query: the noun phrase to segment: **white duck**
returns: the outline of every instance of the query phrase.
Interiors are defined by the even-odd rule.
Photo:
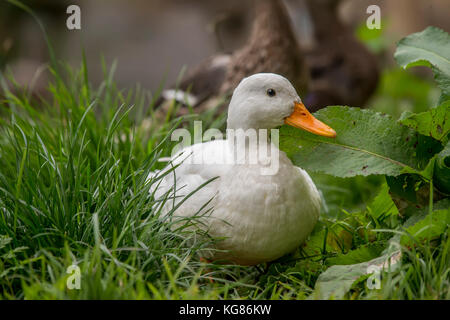
[[[274,260],[294,250],[308,237],[318,219],[320,207],[320,196],[310,176],[302,169],[293,165],[286,155],[271,142],[270,154],[258,159],[258,146],[268,138],[258,137],[258,144],[252,143],[250,138],[245,138],[245,130],[273,129],[285,124],[300,128],[322,136],[335,137],[337,133],[333,129],[314,118],[306,109],[291,83],[285,78],[279,75],[268,73],[260,73],[243,79],[234,91],[229,107],[227,123],[227,139],[195,144],[182,150],[172,158],[172,163],[163,170],[150,174],[149,178],[154,178],[166,173],[155,185],[159,185],[156,190],[152,188],[156,198],[162,198],[170,194],[172,198],[164,203],[163,216],[179,204],[172,217],[189,217],[207,212],[200,218],[202,223],[199,227],[204,229],[212,237],[221,239],[216,244],[217,251],[208,259],[221,259],[243,265],[252,265]],[[218,177],[198,190],[186,200],[180,204],[184,197],[209,180]],[[267,169],[277,163],[277,171]],[[247,143],[239,144],[238,139],[243,137]],[[166,172],[177,165],[175,170]]]

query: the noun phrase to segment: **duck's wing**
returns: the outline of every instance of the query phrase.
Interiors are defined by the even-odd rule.
[[[163,170],[151,173],[147,179],[154,179],[150,191],[154,195],[155,199],[161,200],[167,198],[164,211],[168,211],[182,201],[184,206],[177,211],[179,215],[186,216],[196,214],[198,210],[205,204],[212,200],[218,191],[220,179],[223,176],[231,169],[230,160],[230,155],[226,140],[216,140],[205,143],[201,143],[190,146],[183,149],[172,156],[168,164]],[[182,200],[186,197],[191,197],[187,200]]]
[[[307,189],[309,193],[309,196],[313,201],[318,208],[320,208],[322,201],[319,190],[317,188],[315,184],[308,173],[306,171],[299,167],[294,167],[298,170],[298,174],[302,176],[307,185]]]

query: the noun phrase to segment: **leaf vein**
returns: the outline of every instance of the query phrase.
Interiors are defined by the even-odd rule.
[[[411,167],[401,162],[376,153],[356,147],[349,146],[336,143],[334,143],[326,141],[311,139],[304,139],[317,143],[322,143],[336,146],[352,150],[357,151],[371,155],[382,159],[393,163],[399,166],[411,168]],[[284,136],[292,138],[296,138],[295,136],[289,135],[282,135]]]

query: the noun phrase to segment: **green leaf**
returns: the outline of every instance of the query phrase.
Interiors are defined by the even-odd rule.
[[[379,256],[385,248],[386,243],[382,242],[380,243],[374,243],[363,245],[356,249],[352,250],[345,254],[341,254],[335,257],[328,258],[326,261],[326,265],[346,265],[355,264],[371,260]]]
[[[390,189],[386,181],[381,187],[381,189],[377,195],[367,208],[370,215],[376,228],[394,228],[398,225],[399,215],[399,211],[397,207],[391,197],[390,193]]]
[[[399,41],[394,57],[399,65],[405,68],[413,66],[428,66],[432,68],[437,82],[445,95],[450,95],[450,35],[441,29],[434,27],[427,27],[424,31],[410,35]]]
[[[316,225],[313,231],[307,241],[303,244],[302,250],[305,256],[310,257],[322,255],[323,251],[330,252],[334,252],[334,248],[330,246],[327,240],[328,235],[323,223],[319,222]]]
[[[291,127],[283,126],[280,132],[280,146],[295,164],[311,172],[321,172],[340,177],[350,177],[360,175],[366,176],[371,175],[385,175],[396,176],[404,172],[419,172],[425,167],[429,160],[435,153],[435,147],[436,143],[442,148],[438,142],[428,137],[422,137],[413,130],[398,123],[390,116],[369,110],[339,106],[330,106],[315,113],[316,117],[333,128],[337,133],[337,137],[333,139],[314,135],[308,132]],[[430,145],[424,152],[419,150],[422,144],[418,139],[422,139]]]
[[[434,178],[433,176],[435,186],[442,192],[447,193],[445,194],[450,194],[450,140],[446,146],[444,150],[439,153],[436,157],[435,165],[434,170]]]
[[[393,270],[398,264],[400,260],[401,254],[398,250],[394,252],[378,257],[369,261],[356,264],[346,265],[334,265],[321,274],[316,282],[313,297],[317,299],[343,299],[345,295],[351,288],[354,282],[370,272],[371,270],[370,266],[375,266],[381,269]]]
[[[446,101],[446,102],[437,107],[430,110],[429,111],[416,114],[404,113],[399,121],[404,125],[412,128],[421,134],[426,136],[430,136],[437,140],[442,141],[446,140],[448,135],[450,131],[450,101]]]
[[[12,240],[13,239],[5,235],[0,235],[0,249],[2,249],[8,245]]]
[[[432,240],[441,236],[445,231],[450,223],[450,209],[446,209],[442,210],[437,210],[428,215],[423,219],[412,225],[405,230],[411,235],[403,235],[400,240],[402,245],[412,245],[416,242],[423,242],[426,240]],[[409,237],[412,236],[414,240]]]
[[[398,216],[399,212],[392,199],[389,193],[389,188],[387,183],[383,184],[379,193],[374,199],[368,209],[369,209],[371,216],[377,220],[384,219],[390,216]]]
[[[362,275],[366,274],[368,267],[368,262],[350,265],[336,265],[329,268],[321,274],[316,282],[314,292],[312,296],[316,299],[326,300],[327,299],[343,299],[345,295],[350,289],[355,281]]]
[[[385,270],[393,270],[401,264],[401,259],[400,242],[403,236],[397,234],[390,239],[386,247],[382,252],[380,257],[375,258],[368,261],[354,264],[337,265],[333,265],[320,275],[316,282],[314,292],[311,298],[322,299],[342,299],[352,287],[355,282],[368,273],[369,267],[374,265]],[[448,198],[433,204],[437,210],[433,212],[433,216],[432,220],[438,227],[434,229],[435,233],[441,232],[444,225],[448,224],[450,219],[448,215],[450,202]],[[415,229],[419,230],[423,228],[417,227],[418,226],[427,224],[427,208],[418,211],[403,224],[403,228],[412,233]],[[355,258],[355,262],[360,257],[364,256],[368,257],[369,253],[356,252],[350,255],[347,261],[341,261],[341,263],[350,262],[351,258]],[[446,221],[441,223],[438,220]]]
[[[413,203],[417,203],[417,196],[416,192],[417,187],[422,181],[419,175],[404,174],[394,177],[385,177],[391,192],[392,193],[400,197]]]

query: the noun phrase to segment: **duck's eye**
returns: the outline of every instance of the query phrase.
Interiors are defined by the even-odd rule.
[[[266,92],[269,97],[274,97],[276,95],[276,91],[274,89],[270,88],[269,90],[268,88]]]

